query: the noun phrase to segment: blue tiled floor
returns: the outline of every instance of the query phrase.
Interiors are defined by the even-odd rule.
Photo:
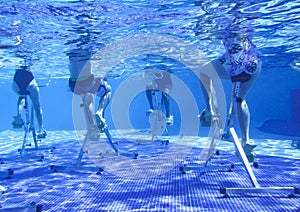
[[[41,146],[56,146],[54,151],[27,152],[23,158],[19,158],[17,150],[21,146],[22,132],[4,131],[0,135],[2,158],[5,163],[0,165],[2,172],[11,167],[15,172],[11,179],[1,178],[1,185],[7,187],[7,192],[1,198],[1,207],[15,207],[28,205],[32,202],[43,205],[43,211],[274,211],[300,211],[299,195],[295,198],[288,198],[286,194],[252,193],[231,195],[229,199],[224,197],[219,191],[221,187],[251,187],[252,185],[241,163],[235,155],[233,144],[229,142],[222,142],[217,147],[221,154],[213,159],[210,167],[223,163],[234,164],[233,172],[228,172],[228,166],[215,170],[207,168],[189,171],[184,175],[179,168],[183,165],[191,165],[204,164],[199,157],[201,149],[201,138],[182,162],[175,163],[173,168],[156,176],[127,178],[106,172],[96,175],[97,168],[90,158],[85,154],[81,163],[82,167],[91,167],[91,169],[64,169],[54,173],[50,168],[51,165],[68,166],[74,165],[79,151],[79,143],[76,139],[74,132],[67,132],[63,131],[49,132],[48,138],[40,143]],[[266,140],[254,140],[258,144],[257,155],[258,168],[253,170],[261,186],[300,186],[300,167],[299,150],[290,146],[290,141],[264,139]],[[169,150],[173,144],[170,137],[170,146],[165,146],[159,142],[144,144],[131,144],[121,141],[120,146],[127,150],[139,151],[141,157],[135,160],[142,160],[147,157],[154,158]],[[138,170],[133,166],[121,167],[127,171],[133,172],[146,173],[148,170]],[[158,162],[157,167],[163,167],[169,161]],[[43,160],[39,161],[41,155],[45,156]],[[144,165],[144,169],[150,168]]]

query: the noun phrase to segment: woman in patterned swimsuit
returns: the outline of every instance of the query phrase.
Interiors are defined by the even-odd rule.
[[[230,79],[233,83],[232,96],[232,100],[236,101],[236,113],[242,134],[242,139],[241,143],[244,148],[248,145],[249,137],[250,115],[248,106],[245,100],[247,94],[260,74],[261,68],[261,62],[258,51],[255,45],[250,41],[249,37],[235,32],[231,31],[227,32],[222,40],[226,51],[224,55],[219,58],[212,61],[201,69],[200,77],[202,82],[203,95],[206,103],[206,109],[201,113],[200,118],[203,126],[210,126],[212,114],[212,109],[210,103],[209,104],[210,97],[213,91],[212,86],[212,78],[218,77],[221,79]],[[213,76],[212,72],[215,70],[218,74],[218,76]],[[238,84],[239,87],[237,96],[235,93]],[[246,149],[245,151],[247,155]]]

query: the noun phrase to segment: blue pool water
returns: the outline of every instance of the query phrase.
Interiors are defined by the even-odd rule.
[[[1,51],[0,60],[2,67],[0,71],[0,78],[1,94],[6,97],[1,107],[1,130],[9,129],[14,111],[16,96],[11,92],[10,85],[15,68],[24,63],[24,59],[30,65],[37,79],[44,80],[51,74],[51,82],[48,88],[41,88],[41,103],[44,110],[45,126],[48,130],[72,129],[71,104],[72,93],[67,89],[67,81],[69,74],[67,52],[71,49],[79,47],[90,48],[95,52],[100,51],[103,47],[132,35],[158,33],[171,35],[184,41],[188,41],[203,52],[208,59],[213,59],[221,55],[224,51],[220,39],[223,31],[238,15],[243,27],[248,31],[260,51],[263,63],[262,73],[249,95],[248,100],[252,114],[252,130],[268,119],[290,120],[291,116],[290,97],[290,90],[299,89],[299,34],[298,30],[299,20],[299,1],[243,1],[238,4],[233,1],[110,1],[1,1],[1,23],[0,38],[2,44],[12,44],[16,42],[15,36],[20,36],[23,44],[15,48]],[[119,84],[132,74],[140,71],[162,58],[158,56],[147,61],[142,54],[134,58],[129,58],[109,71],[114,75],[122,74],[117,79],[109,77],[109,82],[115,92]],[[175,76],[181,78],[192,91],[200,111],[205,106],[199,89],[198,78],[191,73],[182,63],[165,58],[161,63],[169,66]],[[143,94],[136,104],[141,108],[139,114],[135,114],[131,121],[143,128],[148,124],[143,115],[147,107]],[[225,90],[229,90],[230,83],[225,85]],[[172,103],[174,114],[176,109]],[[106,117],[110,121],[110,113]]]
[[[223,203],[216,200],[201,205],[195,199],[183,201],[180,197],[192,185],[176,187],[180,195],[172,198],[172,192],[161,189],[158,197],[151,200],[139,198],[139,192],[129,194],[124,190],[115,193],[120,197],[112,202],[116,207],[108,204],[114,197],[110,189],[119,189],[118,183],[128,190],[132,182],[106,175],[103,186],[93,186],[98,179],[92,175],[86,179],[86,174],[81,174],[78,180],[73,172],[69,175],[58,175],[52,178],[50,174],[43,175],[49,163],[57,162],[61,164],[68,163],[68,154],[77,155],[75,129],[73,93],[68,89],[69,67],[68,51],[79,48],[90,49],[95,55],[100,54],[100,68],[94,71],[94,74],[106,73],[108,82],[112,88],[112,98],[105,115],[109,128],[114,132],[119,128],[115,116],[123,116],[129,119],[133,129],[143,132],[149,128],[149,121],[145,114],[149,108],[145,93],[145,87],[138,89],[142,72],[151,66],[160,69],[167,67],[178,81],[171,103],[171,111],[175,121],[164,135],[176,140],[184,127],[188,132],[194,130],[200,138],[208,136],[208,129],[198,126],[196,116],[205,106],[201,91],[198,76],[184,61],[185,57],[197,62],[197,51],[204,55],[199,59],[212,60],[222,55],[224,51],[221,39],[227,26],[238,20],[242,31],[250,36],[260,53],[262,61],[262,72],[247,97],[251,115],[250,137],[259,145],[257,152],[265,169],[269,164],[262,159],[277,156],[283,161],[297,164],[288,170],[295,179],[284,183],[299,184],[299,150],[291,147],[291,140],[300,138],[300,117],[298,113],[300,106],[300,35],[299,31],[300,15],[300,1],[282,0],[252,0],[244,1],[218,0],[123,0],[110,1],[106,0],[64,0],[32,1],[0,0],[0,46],[13,45],[18,37],[23,41],[19,46],[5,49],[0,48],[0,92],[1,96],[0,125],[1,153],[7,158],[13,158],[23,136],[23,130],[14,130],[11,124],[16,111],[17,95],[11,90],[11,84],[16,67],[23,65],[29,65],[39,83],[44,84],[50,80],[49,86],[40,88],[41,101],[44,117],[44,126],[49,135],[44,144],[60,145],[59,154],[50,156],[45,165],[34,164],[31,168],[22,166],[22,161],[16,160],[16,176],[10,185],[13,192],[7,196],[6,206],[21,206],[16,202],[21,201],[30,193],[36,194],[34,201],[44,204],[49,211],[95,210],[100,207],[104,210],[124,210],[147,211],[147,201],[159,204],[158,208],[152,207],[148,209],[154,211],[160,211],[171,206],[173,211],[185,211],[214,210],[214,206],[221,208]],[[151,180],[134,182],[133,188],[138,190],[141,185],[146,187],[145,192],[155,192],[150,183],[168,184],[167,179],[159,177]],[[228,107],[232,82],[226,81],[222,83]],[[104,197],[105,201],[87,206],[77,202],[83,197],[87,202],[96,202],[96,195]],[[36,177],[37,185],[29,185],[31,172],[34,168],[42,177]],[[105,186],[105,193],[96,193],[91,199],[87,187],[91,186],[100,190]],[[168,150],[147,148],[143,154],[152,156]],[[254,209],[248,211],[273,211],[279,209],[271,205]],[[56,183],[61,183],[66,179],[72,180],[67,185],[72,193],[64,194],[64,183],[56,187]],[[217,176],[210,176],[217,180],[206,182],[214,188],[218,186],[216,182],[226,182]],[[195,118],[185,119],[187,115],[182,115],[182,107],[193,108],[189,114]],[[267,185],[282,182],[269,182],[263,171],[257,171]],[[188,98],[190,93],[193,104],[184,102],[181,97]],[[181,176],[173,182],[186,183],[185,178]],[[188,180],[193,184],[197,174],[191,174]],[[124,94],[120,95],[122,86],[129,81]],[[278,204],[295,205],[292,200],[288,202],[275,202]],[[198,196],[195,185],[192,193],[201,199],[206,195]],[[190,55],[176,52],[187,48]],[[179,173],[172,171],[166,177],[174,177]],[[235,151],[226,145],[221,150]],[[55,195],[63,196],[61,201],[55,200]],[[128,110],[124,109],[126,101],[130,102]],[[183,86],[188,92],[177,89]],[[15,200],[13,195],[19,195],[19,199]],[[300,209],[297,205],[289,209]],[[138,35],[144,39],[135,40]],[[83,192],[75,193],[83,187]],[[199,186],[205,188],[200,180]],[[125,198],[128,194],[132,201]],[[170,45],[168,41],[177,41]],[[30,155],[25,161],[30,162]],[[209,197],[216,195],[210,192]],[[12,167],[10,162],[6,167]],[[186,201],[192,201],[185,206]],[[24,174],[22,178],[18,172]],[[170,196],[162,197],[166,193]]]

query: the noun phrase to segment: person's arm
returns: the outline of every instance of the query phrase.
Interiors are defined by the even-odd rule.
[[[15,44],[11,45],[1,45],[0,43],[0,49],[6,49],[10,48],[15,47],[21,44],[22,40],[21,40],[20,36],[16,36],[17,42]]]

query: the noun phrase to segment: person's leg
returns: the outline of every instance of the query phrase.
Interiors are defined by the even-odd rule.
[[[25,105],[25,101],[24,97],[20,96],[19,95],[17,102],[17,115],[12,117],[14,118],[14,121],[12,123],[13,127],[15,128],[19,128],[23,127],[24,123],[24,122],[21,115],[23,109]]]
[[[245,99],[249,91],[257,79],[260,73],[259,69],[257,72],[252,75],[251,76],[250,80],[243,82],[240,83],[239,93],[238,95],[240,99],[236,102],[236,113],[238,121],[242,134],[242,145],[244,146],[249,140],[250,117],[250,113],[249,110],[248,105]]]
[[[161,74],[161,78],[158,78],[154,80],[154,84],[156,85],[156,89],[160,91],[161,91],[161,103],[160,101],[161,106],[161,110],[165,109],[166,123],[169,125],[173,125],[174,119],[173,121],[173,116],[171,115],[170,108],[170,96],[172,89],[173,86],[171,74],[169,72],[165,71],[161,71],[160,74]]]
[[[205,108],[202,112],[200,116],[200,122],[201,120],[203,126],[210,126],[211,122],[212,114],[213,112],[218,110],[217,105],[217,101],[216,103],[217,98],[215,97],[216,93],[215,89],[213,85],[213,80],[230,79],[230,77],[226,70],[224,68],[220,60],[216,59],[202,67],[199,75],[200,79],[200,84],[203,96],[205,103]],[[214,99],[216,101],[211,101]]]
[[[90,126],[94,124],[93,116],[92,115],[94,112],[94,95],[91,93],[85,93],[80,95],[82,98],[84,109],[86,122],[87,126]]]
[[[147,116],[149,117],[152,112],[153,114],[154,109],[153,98],[153,92],[155,88],[156,90],[156,86],[151,82],[152,83],[147,84],[146,89],[146,97],[150,108],[146,113]]]
[[[23,109],[25,105],[25,100],[23,96],[19,96],[17,102],[17,116],[20,116],[21,118],[21,114]]]
[[[23,105],[20,105],[24,102],[25,104],[25,101],[22,102],[22,98],[19,94],[19,90],[20,91],[18,86],[16,82],[14,81],[13,80],[12,86],[12,90],[19,96],[17,102],[17,116],[21,116],[21,114],[23,107],[20,107]]]
[[[98,108],[96,112],[96,120],[99,130],[102,131],[105,129],[106,125],[106,121],[104,117],[105,110],[110,101],[111,97],[111,91],[110,91],[106,93],[101,97],[100,98]]]
[[[170,113],[170,96],[168,90],[167,92],[163,91],[162,92],[162,96],[161,98],[162,104],[165,108],[166,116],[166,123],[169,125],[173,125],[174,121],[174,119],[172,115]]]
[[[40,105],[40,98],[39,89],[37,84],[35,80],[32,80],[30,84],[28,85],[27,89],[30,93],[29,95],[31,99],[34,109],[35,113],[38,123],[39,130],[37,132],[37,136],[42,138],[46,136],[46,132],[43,127],[43,116],[42,109]]]
[[[150,83],[146,86],[146,97],[148,101],[150,109],[146,112],[148,113],[149,111],[153,111],[154,110],[153,99],[153,94],[154,86],[152,82]]]
[[[111,86],[105,81],[101,81],[101,79],[96,79],[99,81],[96,83],[97,87],[97,92],[96,94],[99,98],[99,102],[97,110],[95,114],[95,117],[98,128],[101,131],[99,132],[103,132],[107,126],[106,123],[106,121],[104,117],[104,113],[106,108],[110,101],[111,97]]]
[[[205,111],[211,112],[209,111],[211,111],[211,107],[209,102],[210,98],[210,95],[212,91],[212,81],[209,77],[205,75],[200,73],[200,77],[201,81],[200,86],[201,86],[202,94],[204,99],[205,105]]]
[[[18,85],[14,82],[12,84],[12,90],[19,96],[17,102],[17,107],[16,116],[13,116],[14,120],[12,124],[14,128],[21,128],[23,126],[24,122],[21,116],[22,111],[25,105],[25,99],[21,96],[19,94],[19,89]]]
[[[166,117],[170,117],[170,97],[166,92],[162,91],[162,104],[164,105],[166,114]]]
[[[152,98],[153,94],[152,92],[154,91],[151,89],[147,89],[146,91],[146,95],[149,105],[150,109],[154,110],[153,101],[153,96]]]
[[[98,128],[95,123],[94,116],[94,94],[92,93],[82,93],[80,95],[82,99],[82,103],[80,106],[83,108],[85,120],[86,120],[87,131],[86,138],[88,138],[94,141],[97,141],[99,138],[99,133]]]
[[[241,144],[249,161],[249,162],[253,162],[255,157],[254,148],[257,146],[254,144],[250,144],[249,141],[250,116],[248,105],[245,99],[247,97],[246,96],[256,80],[258,76],[260,71],[258,71],[258,72],[252,75],[251,76],[250,80],[243,82],[234,83],[233,92],[233,104],[236,104],[236,114],[238,121],[239,126],[241,130],[242,135]],[[235,88],[239,83],[239,87],[238,91],[237,96],[234,94]]]
[[[100,98],[98,107],[97,112],[99,112],[102,116],[103,117],[104,117],[104,113],[106,108],[110,101],[111,97],[111,92],[107,92],[105,95]]]
[[[235,91],[235,84],[233,83],[231,94],[231,99],[227,115],[227,119],[226,122],[225,127],[222,134],[222,139],[226,140],[227,139],[231,139],[231,136],[229,130],[230,127],[233,127],[235,118],[236,116],[236,111],[235,106],[236,108]]]

